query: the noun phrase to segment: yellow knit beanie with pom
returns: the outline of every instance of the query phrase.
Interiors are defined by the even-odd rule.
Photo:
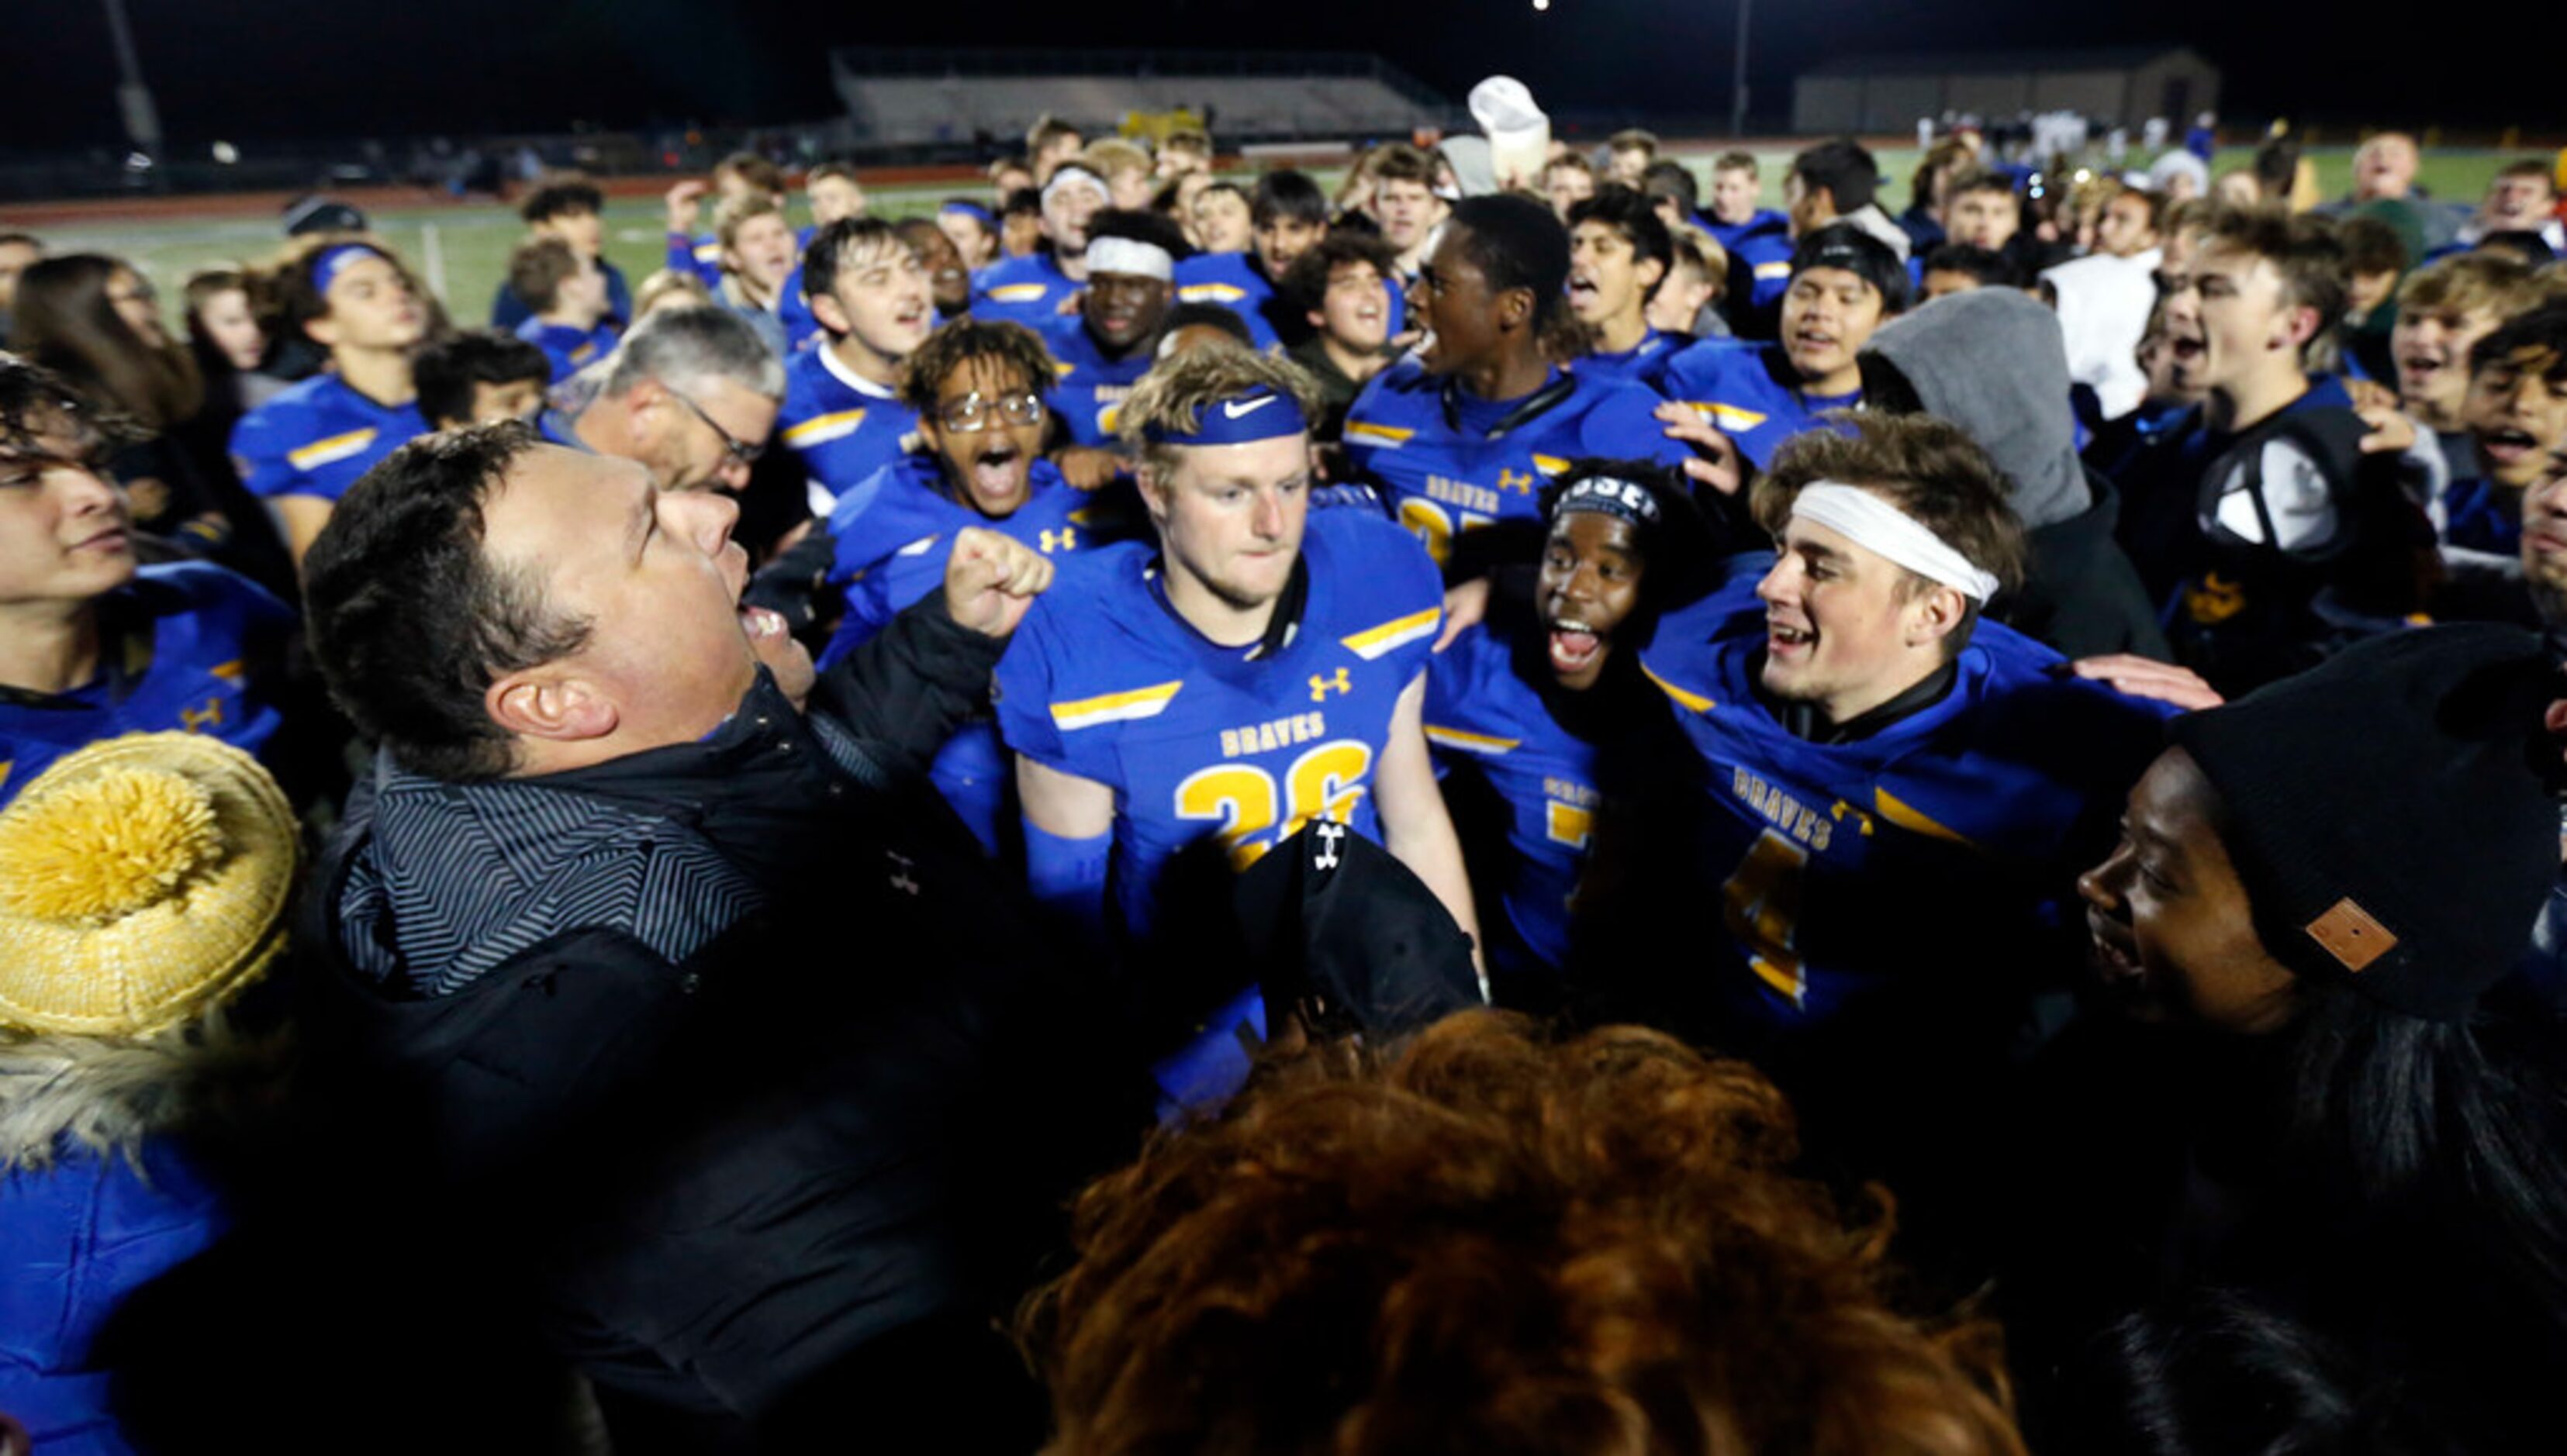
[[[261,973],[282,948],[297,856],[297,826],[289,804],[265,770],[239,748],[200,734],[167,732],[131,735],[90,745],[54,763],[0,813],[0,1025],[53,1035],[142,1036],[190,1020]]]

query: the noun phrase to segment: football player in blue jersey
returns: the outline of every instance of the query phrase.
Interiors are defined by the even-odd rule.
[[[381,244],[365,238],[313,237],[300,240],[250,278],[252,302],[273,339],[299,335],[328,351],[331,368],[285,390],[246,413],[235,425],[229,446],[242,481],[254,493],[267,499],[297,563],[328,519],[335,501],[366,469],[426,427],[417,410],[411,354],[428,333],[430,316],[423,293],[401,263]]]
[[[519,216],[526,222],[531,238],[556,237],[569,244],[576,253],[593,261],[606,280],[610,317],[623,324],[635,319],[632,292],[620,268],[602,255],[604,194],[595,184],[574,177],[539,184],[519,205]],[[495,328],[513,331],[534,311],[503,279],[493,301],[489,323]]]
[[[1682,352],[1664,372],[1662,385],[1672,400],[1659,411],[1675,435],[1698,446],[1705,456],[1689,467],[1698,480],[1732,491],[1749,475],[1765,468],[1787,439],[1815,427],[1825,411],[1856,408],[1862,402],[1858,353],[1883,321],[1905,310],[1908,294],[1906,271],[1886,246],[1849,225],[1820,229],[1804,238],[1794,253],[1792,283],[1783,302],[1782,338],[1750,349],[1725,341],[1702,341]]]
[[[709,287],[717,287],[722,279],[721,243],[716,235],[698,235],[699,209],[709,193],[719,208],[755,199],[769,199],[780,209],[788,194],[787,180],[780,166],[753,152],[743,151],[724,156],[713,169],[709,179],[689,178],[674,184],[665,195],[667,222],[665,266],[672,270],[695,275]]]
[[[1635,733],[1668,726],[1659,695],[1621,644],[1646,642],[1658,607],[1697,596],[1717,546],[1679,474],[1653,462],[1582,460],[1544,493],[1548,535],[1531,597],[1501,592],[1484,619],[1460,630],[1431,662],[1424,722],[1483,901],[1493,999],[1501,1006],[1539,1012],[1559,1009],[1571,942],[1571,899],[1594,844],[1594,829],[1617,758],[1657,756],[1630,741]]]
[[[1230,309],[1247,321],[1258,348],[1297,344],[1310,338],[1311,328],[1292,304],[1280,296],[1284,283],[1295,261],[1330,234],[1327,195],[1306,174],[1283,168],[1261,176],[1248,200],[1251,248],[1240,252],[1206,252],[1181,262],[1177,273],[1178,295],[1182,302],[1216,304]]]
[[[983,320],[1015,322],[1039,329],[1061,315],[1063,303],[1086,283],[1085,253],[1089,220],[1110,202],[1106,181],[1088,167],[1073,162],[1053,168],[1040,193],[1040,233],[1043,245],[1031,253],[995,263],[975,278],[971,312]]]
[[[1227,868],[1245,866],[1313,820],[1327,818],[1388,847],[1476,938],[1470,890],[1421,728],[1427,654],[1442,612],[1438,577],[1412,538],[1361,508],[1310,509],[1309,382],[1288,362],[1218,345],[1184,353],[1150,373],[1121,415],[1155,536],[1066,562],[1058,586],[1020,629],[998,673],[999,729],[1017,758],[1029,880],[1038,898],[1123,947],[1144,1020],[1186,1041],[1196,1017],[1245,989],[1201,956],[1198,919],[1228,902]]]
[[[621,332],[611,317],[605,277],[591,260],[581,258],[569,244],[557,238],[539,238],[519,246],[509,258],[510,291],[532,310],[515,332],[519,338],[541,349],[549,362],[551,382],[558,382],[610,354]]]
[[[59,757],[94,741],[133,732],[183,730],[212,734],[256,754],[267,747],[281,720],[272,694],[275,672],[295,623],[288,608],[250,581],[212,564],[192,562],[138,568],[128,506],[103,469],[112,442],[66,383],[49,372],[0,354],[0,805]]]
[[[2084,864],[2109,848],[2122,798],[2157,750],[2165,708],[2079,678],[2060,655],[1981,615],[1989,600],[2021,579],[2025,545],[2000,472],[1959,428],[1928,416],[1860,415],[1848,433],[1813,431],[1788,444],[1756,487],[1753,508],[1779,548],[1694,605],[1666,612],[1640,658],[1693,746],[1696,787],[1646,806],[1673,810],[1635,860],[1676,869],[1674,885],[1610,907],[1617,930],[1656,950],[1654,963],[1601,956],[1584,968],[1637,998],[1621,1010],[1746,1053],[1777,1074],[1817,1123],[1896,1132],[1871,1150],[1948,1148],[1970,1119],[1929,1120],[1988,1095],[2048,974],[2075,967],[2074,880]],[[1697,913],[1704,885],[1718,886],[1710,914]],[[1694,948],[1670,962],[1665,945]],[[1637,923],[1655,906],[1665,923]]]
[[[1659,397],[1635,383],[1567,372],[1553,364],[1550,345],[1569,324],[1566,285],[1570,269],[1568,232],[1545,205],[1520,195],[1470,197],[1456,206],[1412,293],[1412,313],[1432,334],[1424,351],[1373,378],[1348,411],[1342,439],[1352,472],[1378,489],[1396,515],[1457,576],[1477,575],[1474,563],[1506,552],[1510,531],[1525,548],[1540,534],[1537,488],[1580,455],[1679,462],[1690,456],[1651,413]],[[1505,523],[1508,530],[1454,558],[1459,547],[1475,533]]]
[[[792,356],[787,364],[785,400],[777,419],[779,441],[801,458],[809,476],[811,511],[824,518],[839,497],[900,455],[917,424],[917,413],[899,397],[900,364],[927,339],[935,324],[928,276],[911,247],[890,223],[871,218],[845,218],[817,230],[799,268],[826,341]]]
[[[1073,488],[1040,453],[1047,421],[1043,398],[1053,373],[1052,362],[1035,335],[1021,326],[965,319],[939,329],[910,358],[903,371],[903,404],[924,446],[892,461],[842,496],[825,520],[830,559],[824,580],[842,595],[845,611],[819,660],[824,670],[884,627],[902,609],[940,587],[955,540],[966,527],[995,529],[1048,558],[1063,558],[1119,539],[1108,504]],[[1014,838],[1008,766],[993,726],[984,720],[961,728],[934,761],[931,777],[958,814],[994,854]]]
[[[968,313],[971,290],[971,272],[953,238],[934,218],[914,217],[899,220],[893,227],[915,254],[928,279],[929,291],[939,322]]]
[[[1070,442],[1055,455],[1055,463],[1081,489],[1100,486],[1121,468],[1121,456],[1115,452],[1117,406],[1152,364],[1175,297],[1175,268],[1190,251],[1176,223],[1155,213],[1114,209],[1096,213],[1088,225],[1084,262],[1087,281],[1076,313],[1050,322],[1040,330],[1059,374],[1051,395]]]
[[[1791,276],[1793,237],[1789,218],[1779,210],[1760,206],[1761,178],[1758,160],[1751,152],[1730,151],[1717,156],[1712,164],[1711,208],[1699,221],[1730,257],[1728,288],[1733,323],[1760,338],[1771,337],[1771,328],[1756,329],[1758,323],[1770,326]]]
[[[1667,228],[1641,195],[1615,183],[1570,208],[1569,218],[1570,257],[1568,292],[1569,311],[1587,335],[1587,352],[1571,364],[1572,370],[1590,376],[1628,379],[1657,389],[1668,364],[1687,341],[1671,339],[1648,326],[1644,313],[1672,263],[1672,242]]]

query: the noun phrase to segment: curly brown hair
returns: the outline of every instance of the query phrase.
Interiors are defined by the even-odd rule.
[[[1011,322],[977,320],[966,314],[938,327],[902,364],[899,381],[900,400],[920,413],[932,415],[938,407],[939,392],[945,381],[974,360],[989,359],[1020,380],[1025,388],[1038,395],[1048,394],[1056,376],[1054,363],[1038,335],[1025,326]]]
[[[1133,1164],[1089,1187],[1075,1205],[1076,1266],[1025,1304],[1018,1335],[1050,1385],[1056,1428],[1047,1456],[1185,1452],[1267,1456],[1468,1450],[1498,1453],[1806,1453],[1810,1456],[2019,1456],[1991,1329],[1970,1322],[1935,1331],[1893,1312],[1884,1299],[1887,1217],[1851,1224],[1826,1192],[1783,1171],[1796,1150],[1789,1108],[1772,1085],[1742,1063],[1707,1059],[1657,1032],[1618,1027],[1552,1042],[1504,1012],[1457,1014],[1387,1053],[1312,1052],[1272,1066],[1219,1119],[1160,1134]]]

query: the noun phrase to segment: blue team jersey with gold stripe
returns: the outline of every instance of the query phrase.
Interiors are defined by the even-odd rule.
[[[957,533],[972,526],[998,531],[1055,559],[1103,545],[1106,539],[1089,526],[1089,496],[1069,486],[1050,463],[1037,460],[1032,467],[1032,490],[1025,504],[1005,519],[992,519],[952,499],[942,488],[941,465],[930,455],[901,456],[841,496],[828,521],[836,549],[828,580],[844,592],[845,615],[818,661],[828,667],[887,625],[898,612],[941,587]],[[991,721],[969,722],[949,739],[931,766],[931,778],[962,819],[994,853],[999,845],[1001,817],[1012,800],[1006,759]]]
[[[1436,572],[1412,539],[1368,511],[1311,511],[1301,547],[1308,583],[1303,608],[1288,641],[1270,658],[1208,641],[1164,604],[1151,545],[1131,542],[1070,562],[1028,614],[998,669],[999,728],[1008,747],[1040,764],[1110,787],[1116,799],[1110,889],[1128,939],[1145,942],[1162,920],[1162,888],[1185,855],[1188,867],[1245,867],[1313,818],[1328,816],[1379,842],[1371,789],[1400,695],[1423,670],[1441,619],[1441,590]]]
[[[1145,343],[1120,359],[1108,359],[1075,313],[1056,319],[1038,330],[1054,362],[1055,378],[1046,403],[1062,418],[1075,444],[1102,447],[1114,443],[1118,406],[1153,364],[1153,350]]]
[[[387,405],[359,392],[334,373],[324,373],[291,386],[244,415],[234,426],[229,449],[245,486],[262,497],[308,495],[335,502],[356,479],[399,446],[428,429],[414,401]]]
[[[620,331],[611,319],[590,330],[582,330],[566,325],[549,325],[531,316],[516,329],[517,337],[534,345],[543,352],[551,367],[551,381],[557,383],[602,359],[612,352],[620,336]]]
[[[1686,346],[1687,341],[1650,329],[1632,350],[1617,352],[1592,352],[1575,360],[1569,367],[1586,377],[1618,379],[1640,384],[1662,395],[1664,376],[1670,364]]]
[[[1294,306],[1281,294],[1255,252],[1200,253],[1178,262],[1174,273],[1179,302],[1223,307],[1237,314],[1249,328],[1254,346],[1262,350],[1278,347],[1287,335],[1296,340],[1309,334],[1305,321],[1285,316]],[[1404,296],[1396,280],[1385,280],[1387,337],[1396,337],[1404,328]]]
[[[296,624],[286,606],[247,579],[208,563],[182,563],[142,568],[136,580],[100,601],[103,662],[95,680],[58,696],[0,689],[0,806],[57,759],[91,743],[132,733],[179,730],[211,734],[255,755],[262,751],[280,722],[266,682]]]
[[[1082,287],[1063,273],[1049,253],[1040,251],[1020,257],[1003,259],[975,273],[969,313],[981,322],[1013,322],[1038,329],[1061,317],[1060,303]]]
[[[786,364],[786,393],[777,417],[776,438],[799,456],[813,483],[833,502],[901,456],[907,438],[916,431],[919,416],[888,386],[872,383],[845,367],[824,343],[794,354]]]
[[[1661,386],[1669,398],[1685,404],[1722,431],[1757,469],[1764,470],[1783,443],[1792,436],[1820,426],[1817,416],[1824,411],[1859,407],[1860,390],[1838,396],[1807,394],[1779,343],[1743,348],[1732,341],[1708,339],[1683,350],[1665,369]]]
[[[1570,732],[1557,719],[1531,675],[1550,671],[1539,636],[1543,628],[1527,614],[1494,613],[1491,619],[1467,628],[1431,663],[1424,716],[1425,734],[1440,766],[1479,774],[1508,809],[1505,870],[1497,891],[1511,927],[1533,956],[1555,970],[1566,964],[1570,938],[1569,903],[1591,848],[1594,818],[1600,802],[1597,744]]]
[[[1710,995],[1752,1024],[1787,1032],[1823,1023],[1895,986],[1957,1006],[2000,995],[2000,982],[2058,971],[2083,943],[2074,879],[2108,852],[2128,791],[2160,749],[2167,704],[2133,698],[2063,673],[2060,654],[1993,621],[1979,621],[1945,696],[1867,737],[1832,745],[1791,735],[1755,694],[1767,629],[1752,574],[1661,621],[1640,663],[1669,700],[1705,771],[1687,858],[1696,881],[1718,886],[1716,901],[1702,908],[1697,953],[1672,960],[1668,975],[1711,978]]]
[[[1419,537],[1439,564],[1447,557],[1454,535],[1505,521],[1536,522],[1541,485],[1580,456],[1650,459],[1675,464],[1687,457],[1687,448],[1668,438],[1652,412],[1661,400],[1642,386],[1614,379],[1568,375],[1570,387],[1556,403],[1501,429],[1522,401],[1481,401],[1448,386],[1411,359],[1394,365],[1368,383],[1349,408],[1342,440],[1354,472],[1378,486],[1399,522]]]

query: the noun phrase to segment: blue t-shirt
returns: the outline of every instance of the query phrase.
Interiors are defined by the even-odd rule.
[[[569,326],[544,324],[540,319],[529,317],[516,330],[517,337],[536,346],[543,351],[551,366],[551,381],[556,383],[603,358],[614,349],[621,332],[612,321],[603,321],[594,329],[582,330]]]
[[[1152,364],[1154,351],[1145,342],[1120,359],[1108,359],[1076,313],[1060,317],[1038,330],[1054,362],[1056,376],[1047,404],[1062,418],[1074,443],[1084,446],[1113,445],[1119,405]]]
[[[1570,941],[1569,901],[1590,849],[1594,817],[1600,802],[1597,745],[1564,728],[1527,672],[1548,672],[1538,644],[1516,640],[1516,632],[1542,630],[1533,620],[1494,617],[1465,629],[1430,665],[1424,716],[1425,734],[1440,766],[1472,765],[1508,809],[1504,878],[1496,888],[1509,923],[1527,951],[1555,972],[1566,963]]]
[[[1747,460],[1759,470],[1767,468],[1775,452],[1792,436],[1819,427],[1817,415],[1826,410],[1856,407],[1862,398],[1859,389],[1839,396],[1807,393],[1780,343],[1741,349],[1724,341],[1707,341],[1684,350],[1665,371],[1664,386],[1670,396],[1692,408],[1728,436]]]
[[[334,373],[324,373],[294,384],[245,414],[234,426],[229,448],[244,485],[261,497],[308,495],[335,502],[361,475],[403,443],[428,429],[414,400],[389,405],[361,393]]]
[[[292,611],[264,589],[225,569],[202,562],[142,567],[135,581],[101,599],[102,662],[96,679],[57,696],[0,688],[0,804],[4,804],[55,761],[91,743],[132,733],[182,730],[212,735],[255,755],[264,749],[280,722],[267,679],[296,625]]]
[[[1747,1024],[1787,1032],[1814,1027],[1892,987],[1928,992],[1944,1006],[2005,998],[1998,981],[2053,970],[2083,942],[2074,879],[2109,851],[2128,790],[2159,751],[2170,705],[2133,698],[2059,672],[2060,654],[1991,620],[1978,620],[1945,696],[1863,738],[1837,744],[1810,743],[1789,733],[1757,696],[1767,623],[1751,571],[1698,603],[1665,616],[1641,654],[1642,669],[1664,690],[1705,771],[1692,849],[1699,872],[1719,897],[1702,909],[1702,954],[1684,973],[1709,977],[1716,999]],[[1920,987],[1916,977],[1971,977]]]
[[[1376,375],[1350,405],[1342,438],[1353,471],[1376,485],[1399,521],[1419,536],[1439,564],[1449,556],[1454,535],[1503,522],[1537,523],[1539,488],[1579,456],[1651,459],[1672,464],[1688,457],[1686,446],[1668,438],[1653,414],[1660,398],[1642,386],[1618,380],[1555,372],[1545,389],[1569,382],[1557,399],[1527,417],[1510,421],[1528,400],[1481,401],[1409,359]]]
[[[841,496],[828,521],[835,548],[828,580],[844,592],[845,614],[818,661],[823,668],[832,665],[881,629],[901,610],[940,588],[957,533],[970,526],[996,530],[1056,559],[1104,544],[1089,522],[1089,496],[1069,486],[1047,461],[1034,462],[1028,501],[1005,519],[991,519],[945,494],[940,461],[929,455],[901,456]],[[930,776],[949,803],[993,854],[999,851],[1001,817],[1012,804],[1012,780],[993,722],[978,718],[957,731],[938,754]]]
[[[917,412],[897,397],[894,390],[856,375],[823,344],[796,354],[786,364],[786,393],[777,418],[777,439],[800,457],[814,488],[813,508],[823,511],[822,494],[833,505],[838,498],[900,456],[918,424]]]
[[[1572,371],[1587,377],[1617,379],[1639,384],[1663,395],[1666,371],[1685,347],[1685,342],[1649,328],[1639,343],[1630,350],[1619,352],[1594,351],[1575,360],[1569,366]]]
[[[1189,850],[1244,868],[1313,818],[1328,817],[1380,841],[1370,788],[1401,694],[1422,673],[1441,619],[1442,592],[1436,572],[1412,538],[1367,511],[1311,511],[1300,548],[1308,586],[1298,622],[1282,650],[1260,659],[1208,640],[1166,605],[1152,545],[1133,541],[1074,559],[1029,612],[997,670],[998,726],[1008,748],[1040,764],[1111,788],[1117,803],[1108,886],[1127,944],[1146,944],[1162,921],[1162,884]]]
[[[1063,316],[1058,305],[1083,286],[1065,275],[1049,253],[1040,251],[1020,257],[1003,259],[974,273],[970,313],[981,322],[1012,322],[1039,329]]]

